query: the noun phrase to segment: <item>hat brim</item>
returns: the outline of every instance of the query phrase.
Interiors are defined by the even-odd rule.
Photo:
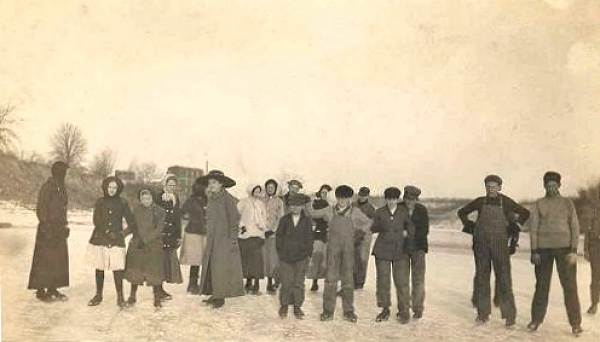
[[[203,185],[207,187],[209,179],[214,179],[218,181],[226,188],[230,188],[236,185],[236,182],[232,179],[226,176],[222,175],[208,175],[198,178],[198,182]]]

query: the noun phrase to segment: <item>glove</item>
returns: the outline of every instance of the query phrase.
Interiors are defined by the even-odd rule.
[[[240,233],[243,234],[247,232],[247,230],[245,226],[244,226],[240,228]]]
[[[531,257],[531,263],[537,266],[539,266],[541,263],[541,258],[540,254],[536,252],[532,252]]]
[[[267,239],[273,235],[276,233],[270,230],[267,230],[264,234]]]
[[[475,223],[471,221],[467,221],[463,226],[462,232],[465,233],[473,235],[475,228]]]
[[[518,235],[515,237],[511,237],[509,241],[509,255],[511,255],[515,254],[518,247],[519,247],[518,240],[519,240]]]

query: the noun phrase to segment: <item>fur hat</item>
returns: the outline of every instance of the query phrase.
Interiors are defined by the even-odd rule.
[[[338,198],[352,198],[354,194],[354,191],[350,186],[346,185],[339,185],[335,190],[335,197]]]

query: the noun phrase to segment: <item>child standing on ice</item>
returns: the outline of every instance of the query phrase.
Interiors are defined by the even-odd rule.
[[[95,268],[96,286],[96,295],[89,301],[88,306],[97,306],[103,301],[104,270],[113,271],[114,281],[117,294],[117,305],[124,308],[126,304],[123,295],[123,280],[126,254],[124,237],[135,229],[135,222],[129,206],[125,199],[119,198],[124,186],[119,178],[112,176],[105,179],[102,184],[104,196],[97,201],[93,214],[94,229],[87,249],[87,261]],[[124,217],[127,223],[127,229],[123,229],[123,221]]]
[[[327,270],[323,300],[323,312],[320,317],[321,321],[333,320],[337,294],[336,289],[338,281],[341,281],[341,294],[344,319],[351,322],[357,322],[357,317],[353,307],[354,287],[353,275],[354,265],[354,247],[355,235],[358,230],[365,231],[371,226],[372,222],[361,210],[352,206],[353,189],[346,185],[336,187],[335,194],[337,203],[330,214],[327,249]]]
[[[294,194],[289,197],[288,201],[290,213],[282,217],[279,223],[276,233],[276,247],[279,259],[279,274],[281,282],[280,297],[280,305],[279,316],[283,318],[287,317],[289,305],[293,305],[294,309],[293,313],[297,319],[302,319],[304,315],[301,308],[304,301],[305,291],[305,277],[310,257],[313,250],[313,241],[312,222],[302,209],[310,199],[306,195]]]
[[[162,232],[165,219],[165,211],[153,203],[153,192],[148,188],[143,188],[138,192],[138,197],[140,204],[134,207],[133,214],[137,223],[137,228],[134,232],[128,248],[126,262],[125,277],[131,284],[131,292],[127,302],[131,306],[136,303],[136,294],[139,285],[146,284],[153,287],[154,297],[154,307],[161,307],[161,299],[160,286],[162,282],[163,252]]]

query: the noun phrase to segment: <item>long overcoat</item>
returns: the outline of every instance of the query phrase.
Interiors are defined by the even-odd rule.
[[[206,211],[207,235],[207,243],[203,258],[203,263],[200,286],[202,294],[211,295],[220,298],[240,296],[244,294],[242,269],[240,251],[237,242],[239,227],[240,215],[237,209],[238,200],[225,190],[209,195]]]

